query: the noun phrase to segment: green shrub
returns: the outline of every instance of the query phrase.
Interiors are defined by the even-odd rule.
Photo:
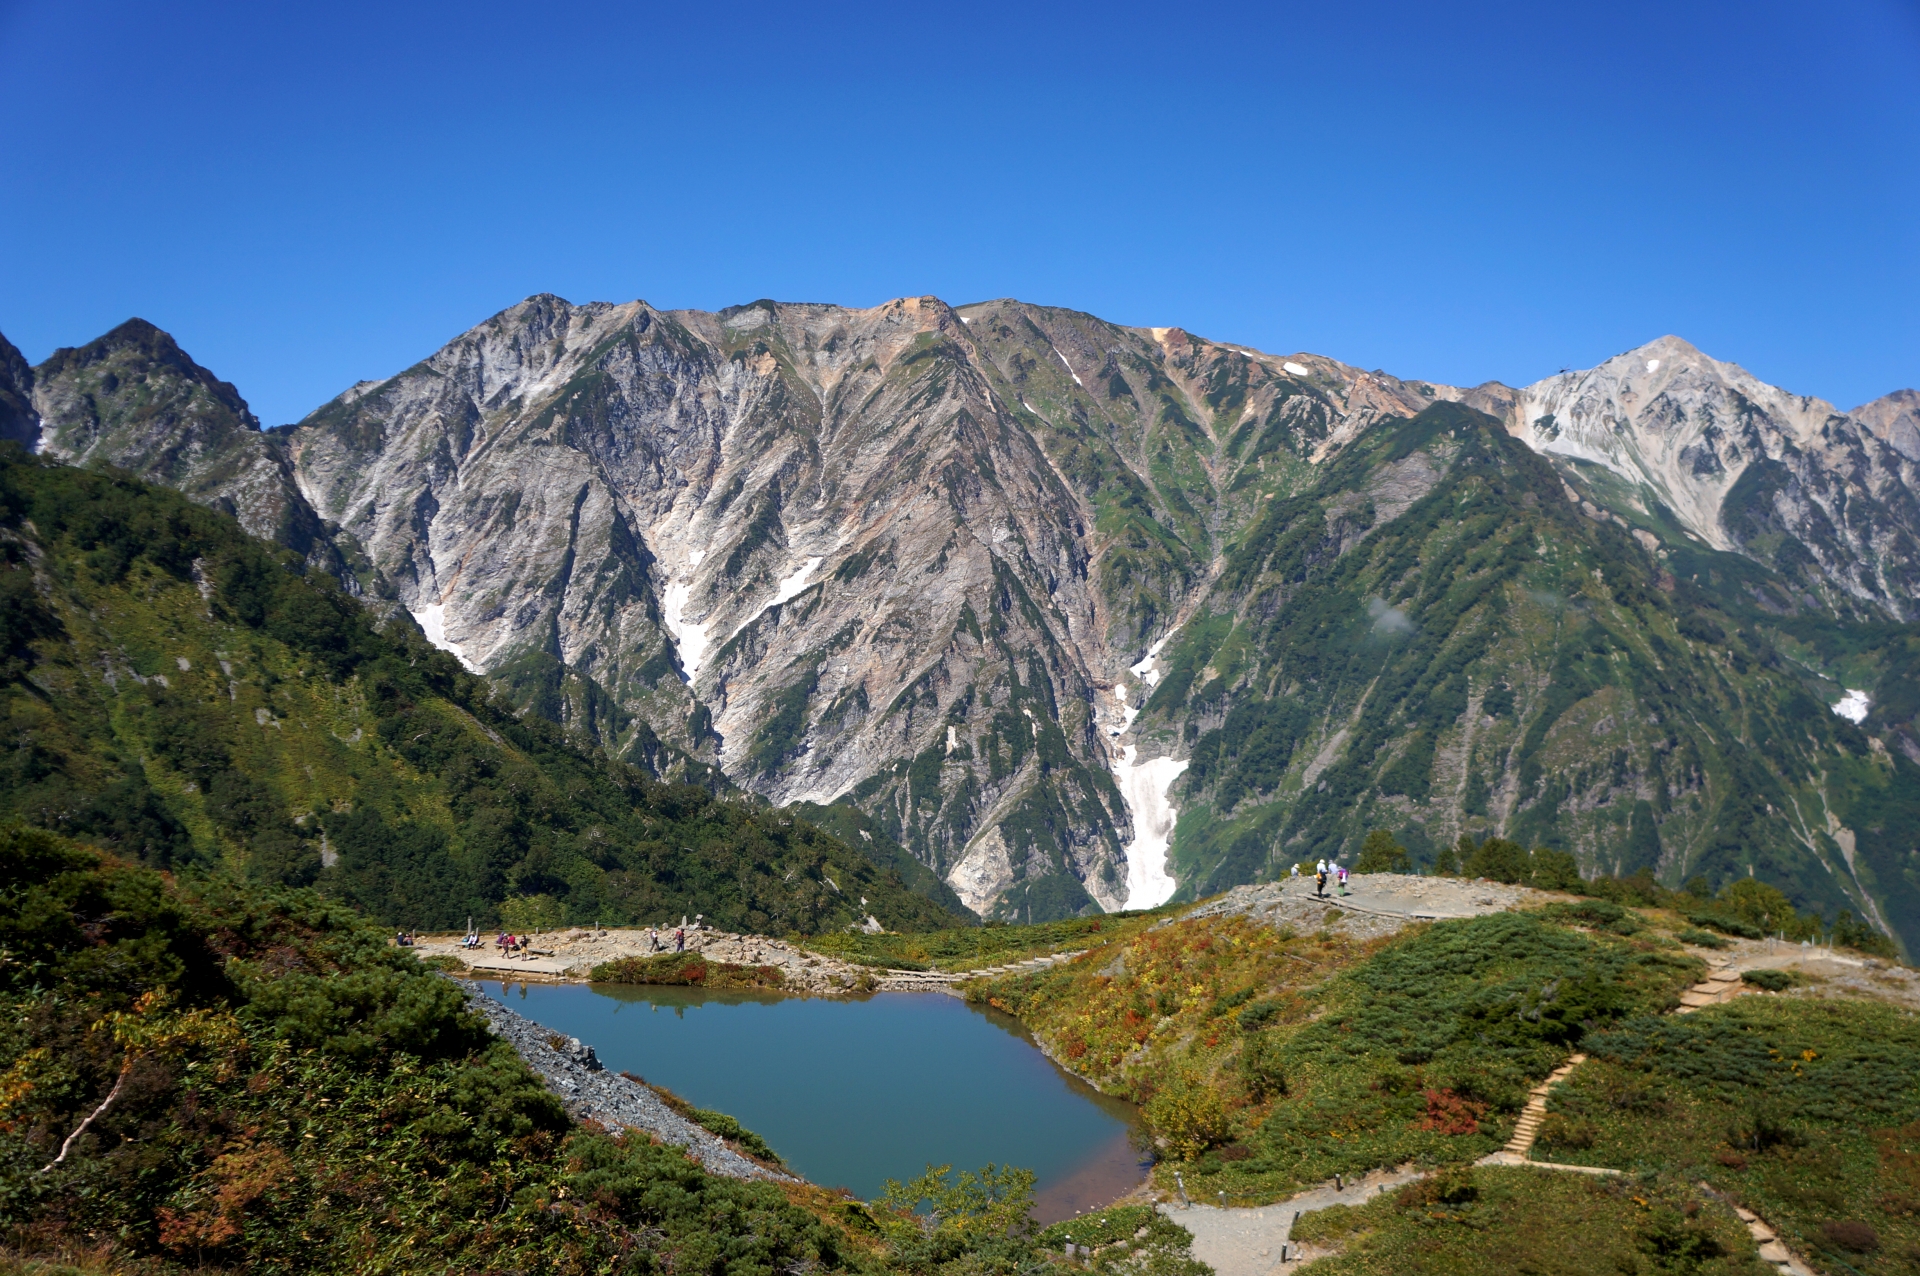
[[[1735,1149],[1759,1153],[1781,1148],[1798,1148],[1806,1145],[1808,1136],[1786,1111],[1771,1100],[1761,1100],[1755,1102],[1743,1115],[1730,1124],[1726,1132],[1726,1143]]]
[[[1889,936],[1856,919],[1851,911],[1843,909],[1837,914],[1830,933],[1831,941],[1836,945],[1850,948],[1865,954],[1891,960],[1897,957],[1897,948]]]
[[[1697,912],[1683,913],[1688,922],[1697,927],[1707,927],[1725,934],[1748,939],[1760,939],[1764,937],[1759,927],[1741,918],[1717,913]]]
[[[1539,1131],[1539,1142],[1552,1147],[1580,1150],[1591,1149],[1600,1138],[1600,1129],[1595,1121],[1562,1113],[1549,1113],[1542,1122]]]
[[[1356,874],[1387,873],[1408,873],[1412,871],[1412,858],[1407,848],[1399,844],[1386,829],[1375,829],[1367,835],[1353,870]]]
[[[1134,1239],[1137,1232],[1165,1219],[1150,1205],[1110,1207],[1050,1225],[1038,1233],[1035,1240],[1043,1250],[1057,1250],[1070,1239],[1076,1244],[1096,1248]]]
[[[1344,1204],[1337,1204],[1304,1213],[1293,1223],[1289,1233],[1290,1239],[1296,1242],[1325,1246],[1334,1244],[1353,1234],[1368,1218],[1360,1209]]]
[[[1223,1100],[1215,1089],[1201,1080],[1182,1075],[1174,1078],[1156,1092],[1143,1108],[1142,1116],[1150,1132],[1181,1160],[1191,1160],[1228,1135],[1230,1129]]]
[[[1287,1094],[1287,1086],[1281,1041],[1276,1034],[1256,1033],[1246,1039],[1239,1059],[1239,1071],[1248,1093],[1256,1101]]]
[[[694,951],[623,958],[595,966],[589,974],[590,981],[638,985],[701,986],[712,988],[777,988],[784,985],[784,973],[776,966],[747,966],[711,960]]]
[[[1582,885],[1576,860],[1571,854],[1542,847],[1529,850],[1518,843],[1500,837],[1490,837],[1477,844],[1467,834],[1462,834],[1449,862],[1458,861],[1460,876],[1487,879],[1509,884],[1529,885],[1542,890],[1576,890]]]
[[[1730,946],[1728,940],[1710,932],[1690,927],[1677,933],[1676,937],[1681,943],[1697,947],[1703,947],[1715,950],[1723,950]]]
[[[1880,1238],[1871,1226],[1857,1221],[1846,1220],[1825,1223],[1820,1229],[1819,1234],[1822,1241],[1834,1248],[1858,1254],[1868,1254],[1878,1250],[1881,1246]]]
[[[688,1113],[692,1120],[715,1135],[738,1144],[743,1150],[760,1159],[775,1164],[784,1164],[782,1160],[764,1140],[729,1114],[709,1109],[691,1108]]]
[[[1254,1032],[1266,1025],[1282,1009],[1282,1003],[1277,1000],[1257,1001],[1243,1009],[1237,1017],[1238,1024],[1245,1031]]]
[[[1815,938],[1823,930],[1817,917],[1798,913],[1779,889],[1753,878],[1737,878],[1722,889],[1715,901],[1721,909],[1744,921],[1762,935],[1777,934],[1794,941]]]
[[[1542,915],[1567,923],[1625,936],[1640,933],[1645,927],[1635,914],[1615,903],[1597,899],[1588,899],[1573,903],[1558,903],[1549,905],[1539,910]]]
[[[522,934],[528,932],[559,929],[566,921],[566,907],[550,895],[540,894],[531,896],[513,896],[502,901],[498,907],[502,925],[510,932]]]
[[[1403,1187],[1396,1196],[1396,1206],[1401,1209],[1416,1209],[1440,1206],[1462,1206],[1470,1204],[1479,1198],[1480,1190],[1473,1168],[1464,1166],[1453,1166],[1438,1171]]]
[[[1766,991],[1781,992],[1792,986],[1794,982],[1792,975],[1781,969],[1762,968],[1744,971],[1741,976],[1743,982]]]

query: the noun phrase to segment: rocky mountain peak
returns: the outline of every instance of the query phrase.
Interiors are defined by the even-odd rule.
[[[62,360],[34,383],[62,445],[119,431],[88,455],[137,465],[263,528],[249,492],[271,488],[331,548],[518,706],[664,775],[707,775],[700,763],[772,801],[860,812],[861,830],[897,843],[985,915],[1039,919],[1223,889],[1391,824],[1418,850],[1470,833],[1558,839],[1589,865],[1735,873],[1772,827],[1726,822],[1736,788],[1724,737],[1667,726],[1720,712],[1640,679],[1617,680],[1601,653],[1656,649],[1694,671],[1673,685],[1708,686],[1735,621],[1704,614],[1727,548],[1761,564],[1739,587],[1767,613],[1908,614],[1920,598],[1911,393],[1847,413],[1773,387],[1673,336],[1522,389],[1407,381],[1308,352],[1274,356],[1172,328],[1131,328],[1058,307],[907,296],[864,308],[763,300],[710,313],[537,295],[501,311],[390,378],[357,384],[289,430],[253,433],[157,330],[129,333],[112,357]],[[1785,678],[1755,648],[1733,661],[1739,678]],[[176,450],[155,452],[137,425],[163,412]]]
[[[1707,545],[1773,561],[1785,542],[1800,546],[1781,561],[1818,594],[1864,602],[1899,617],[1913,614],[1920,573],[1914,538],[1920,531],[1912,458],[1896,447],[1894,437],[1920,444],[1894,395],[1872,406],[1880,426],[1839,412],[1830,402],[1768,385],[1739,366],[1713,358],[1677,336],[1664,336],[1587,370],[1562,372],[1519,390],[1503,414],[1511,430],[1536,450],[1575,465],[1598,467],[1620,482],[1611,497],[1627,514],[1670,520]]]
[[[98,446],[114,451],[137,444],[133,436],[144,434],[152,446],[165,447],[178,443],[184,416],[193,421],[187,432],[199,443],[235,431],[259,432],[260,424],[235,387],[192,360],[169,333],[136,316],[82,347],[57,349],[36,372],[49,432],[48,447],[83,461]]]
[[[1736,544],[1718,516],[1727,494],[1748,466],[1788,446],[1810,442],[1836,411],[1823,401],[1792,396],[1761,382],[1739,366],[1716,361],[1679,337],[1664,336],[1587,370],[1561,373],[1524,388],[1515,406],[1516,430],[1535,450],[1603,465],[1631,483],[1647,485],[1688,530],[1719,549],[1733,549]]]
[[[1861,423],[1877,438],[1887,443],[1909,460],[1920,460],[1920,391],[1903,388],[1855,409],[1849,415]]]
[[[33,372],[33,404],[42,422],[41,451],[74,464],[109,463],[230,512],[254,535],[282,542],[356,589],[359,582],[348,572],[316,515],[298,492],[289,460],[267,435],[237,389],[194,361],[170,334],[136,317],[83,347],[59,349]]]

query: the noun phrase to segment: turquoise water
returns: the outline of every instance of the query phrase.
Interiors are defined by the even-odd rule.
[[[882,993],[859,999],[790,998],[689,988],[486,983],[485,991],[527,1018],[593,1045],[604,1065],[667,1087],[697,1106],[728,1112],[764,1138],[792,1167],[817,1184],[846,1187],[865,1200],[880,1193],[885,1178],[909,1179],[934,1163],[968,1170],[990,1162],[1028,1167],[1038,1175],[1036,1214],[1045,1222],[1108,1203],[1144,1176],[1127,1140],[1132,1106],[1106,1097],[1052,1065],[1011,1017],[938,993]]]

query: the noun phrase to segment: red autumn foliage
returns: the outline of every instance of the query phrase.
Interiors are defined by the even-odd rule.
[[[1417,1128],[1429,1130],[1451,1136],[1476,1133],[1479,1128],[1479,1121],[1486,1111],[1487,1104],[1465,1098],[1450,1089],[1429,1089],[1424,1092],[1427,1103],[1426,1115],[1415,1124]]]

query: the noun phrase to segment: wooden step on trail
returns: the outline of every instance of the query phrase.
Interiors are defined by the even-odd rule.
[[[1546,1104],[1551,1088],[1562,1081],[1588,1057],[1583,1054],[1576,1054],[1541,1083],[1530,1090],[1528,1101],[1522,1111],[1512,1136],[1501,1152],[1487,1158],[1487,1162],[1511,1164],[1526,1161],[1546,1115]]]
[[[1780,1272],[1795,1276],[1816,1276],[1811,1268],[1790,1251],[1773,1230],[1753,1212],[1742,1207],[1734,1206],[1734,1213],[1747,1228],[1751,1237],[1757,1244],[1761,1260]],[[1699,1186],[1710,1193],[1714,1190],[1704,1182]]]
[[[1743,994],[1746,990],[1740,971],[1731,967],[1722,967],[1711,972],[1700,982],[1680,994],[1680,1005],[1674,1013],[1686,1014],[1707,1006],[1721,1003]]]

